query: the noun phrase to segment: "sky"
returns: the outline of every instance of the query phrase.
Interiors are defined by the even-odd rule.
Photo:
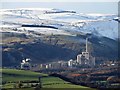
[[[21,1],[26,2],[34,2],[32,1],[37,2],[119,2],[119,0],[1,0],[1,2],[23,2]]]
[[[96,13],[111,14],[117,14],[118,12],[118,3],[116,2],[2,2],[2,8],[4,9],[8,9],[23,8],[53,8],[65,10],[73,10],[79,13]]]

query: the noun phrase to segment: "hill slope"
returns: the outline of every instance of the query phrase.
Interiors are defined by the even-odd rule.
[[[85,50],[85,43],[86,35],[73,36],[59,35],[45,36],[43,35],[39,38],[32,38],[34,37],[26,38],[25,35],[23,35],[20,36],[15,33],[16,36],[15,37],[13,32],[12,37],[9,32],[3,39],[4,44],[2,45],[3,47],[2,51],[3,59],[3,66],[15,66],[20,65],[21,60],[24,58],[31,58],[33,64],[34,63],[43,63],[60,60],[66,60],[66,61],[72,58],[75,59],[76,59],[77,54],[78,54]],[[115,59],[119,56],[117,56],[118,48],[117,43],[116,41],[105,37],[101,37],[91,36],[89,39],[89,46],[91,54],[97,58],[104,60],[109,59]],[[8,62],[9,60],[9,64]]]
[[[36,8],[38,9],[32,8],[22,8],[18,9],[1,9],[0,12],[1,12],[0,17],[2,17],[2,25],[0,25],[1,28],[0,33],[2,33],[2,42],[0,45],[2,48],[3,62],[3,66],[18,66],[23,58],[30,58],[32,59],[32,63],[44,63],[53,61],[62,60],[76,59],[76,55],[80,53],[85,50],[85,38],[88,37],[89,39],[89,45],[91,49],[90,51],[92,55],[96,57],[97,61],[100,60],[106,60],[117,59],[118,57],[118,40],[117,42],[118,34],[118,22],[114,20],[117,16],[118,15],[108,14],[86,14],[78,13],[74,11],[70,11],[57,9],[45,8]]]

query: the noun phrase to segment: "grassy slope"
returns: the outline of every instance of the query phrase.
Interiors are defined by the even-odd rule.
[[[38,77],[41,76],[47,76],[47,74],[45,74],[34,72],[22,70],[10,69],[4,69],[0,70],[1,72],[2,70],[3,75],[2,76],[2,80],[5,81],[19,81],[22,80],[20,81],[25,80],[38,80]]]
[[[46,78],[42,78],[41,82],[42,80],[42,87],[45,88],[86,88],[90,89],[90,88],[82,86],[76,85],[74,85],[69,82],[67,82],[57,77],[44,77]],[[91,88],[91,90],[92,90],[92,89]]]
[[[35,72],[22,70],[12,69],[2,69],[2,73],[14,74],[19,75],[34,76],[37,76],[42,75],[43,76],[47,76],[47,74],[44,74]]]
[[[2,70],[3,74],[3,81],[17,81],[32,80],[38,80],[38,76],[47,76],[47,74],[38,73],[34,72],[21,70],[11,69],[5,69],[1,70],[0,68],[0,73]],[[42,87],[45,88],[84,88],[92,90],[92,89],[85,87],[77,85],[74,85],[69,82],[67,82],[57,77],[44,77],[41,79],[42,85]],[[4,85],[3,88],[13,88],[14,84],[15,83],[8,83]],[[4,74],[8,74],[9,75],[4,75]],[[23,90],[25,89],[20,89]]]

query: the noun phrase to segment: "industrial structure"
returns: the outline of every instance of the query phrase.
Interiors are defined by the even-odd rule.
[[[86,38],[86,51],[84,52],[82,52],[82,54],[77,55],[77,63],[80,65],[86,65],[91,66],[95,66],[95,57],[92,56],[88,49],[89,48],[88,45],[89,47],[88,42],[88,38]]]
[[[73,66],[73,60],[71,58],[68,62],[68,66],[71,67]]]
[[[55,69],[70,68],[74,68],[82,66],[84,67],[85,66],[94,67],[95,65],[95,57],[92,56],[89,50],[90,46],[89,48],[88,39],[87,37],[86,40],[86,46],[85,51],[84,51],[80,54],[78,54],[76,59],[75,60],[71,59],[67,61],[61,61],[63,60],[54,62],[41,64],[39,66],[40,69]],[[24,59],[26,60],[22,60],[21,67],[21,69],[29,70],[31,68],[30,59]]]
[[[28,58],[23,60],[22,59],[21,65],[21,69],[28,70],[30,70],[31,66],[30,61],[32,61]]]

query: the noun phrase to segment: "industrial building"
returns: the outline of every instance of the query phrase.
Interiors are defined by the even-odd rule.
[[[31,61],[28,57],[27,59],[22,60],[21,65],[21,69],[28,70],[32,69],[31,68],[30,60]]]
[[[73,60],[71,58],[68,62],[68,66],[71,67],[73,66]]]
[[[88,42],[88,38],[86,38],[86,50],[80,54],[77,55],[77,59],[75,60],[71,59],[66,62],[67,61],[60,61],[54,62],[43,64],[40,65],[40,69],[55,69],[68,68],[66,67],[70,68],[82,66],[88,66],[92,67],[95,66],[95,57],[92,56],[88,48],[89,48]]]
[[[82,54],[77,55],[77,63],[80,65],[86,65],[91,66],[95,66],[95,57],[92,56],[88,49],[89,48],[88,45],[89,47],[88,42],[88,38],[86,38],[86,51],[84,52],[82,52]]]

